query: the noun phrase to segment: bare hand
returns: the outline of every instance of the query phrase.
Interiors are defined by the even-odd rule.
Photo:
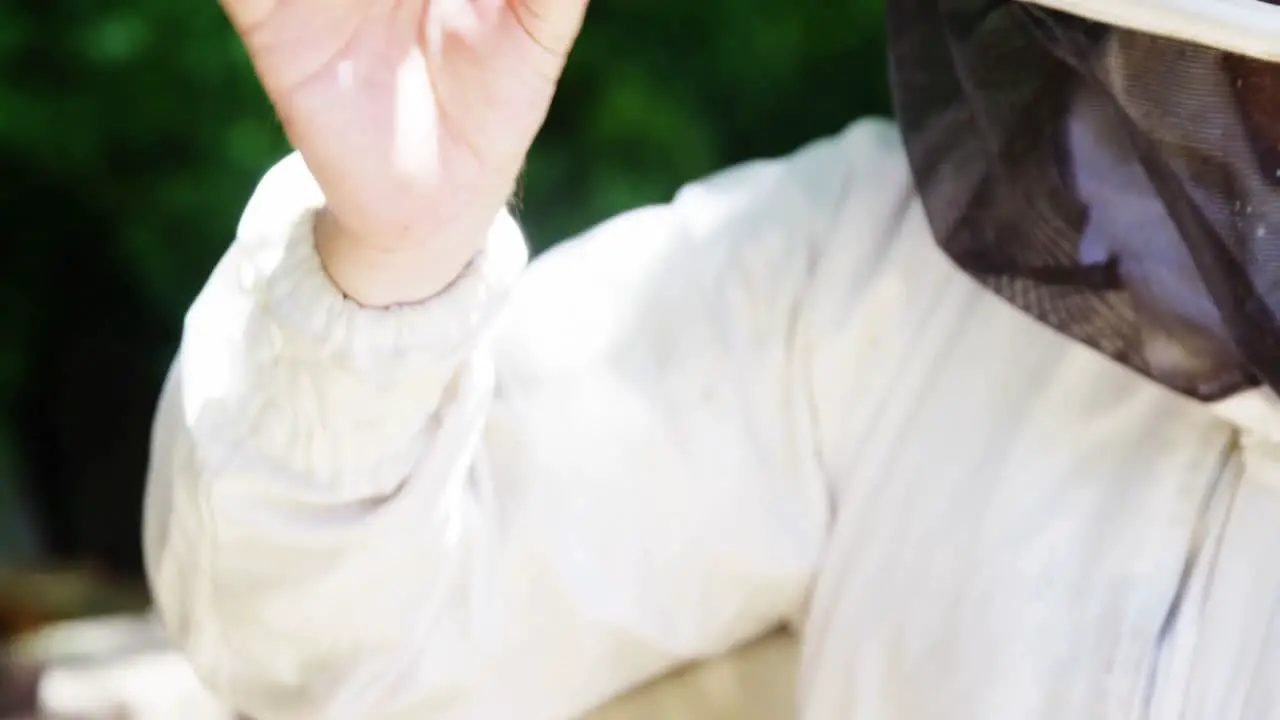
[[[532,141],[543,122],[569,49],[580,28],[588,0],[222,0],[222,5],[243,38],[256,69],[293,145],[299,150],[324,191],[328,206],[321,220],[319,245],[328,270],[347,293],[368,304],[388,304],[428,295],[448,282],[483,242],[486,228],[508,197]]]

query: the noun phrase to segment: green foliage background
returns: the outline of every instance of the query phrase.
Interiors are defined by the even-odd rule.
[[[46,549],[63,557],[94,560],[126,573],[137,569],[138,510],[151,410],[187,306],[229,239],[243,203],[262,172],[288,149],[233,33],[214,2],[51,0],[41,3],[0,0],[0,161],[4,241],[0,246],[0,504],[14,504],[5,487],[26,492],[28,515],[44,527]],[[548,122],[529,160],[521,213],[534,246],[543,247],[619,210],[668,198],[678,185],[732,162],[785,152],[811,138],[833,132],[860,114],[888,112],[880,0],[595,0]],[[15,520],[0,509],[0,562],[16,552]]]

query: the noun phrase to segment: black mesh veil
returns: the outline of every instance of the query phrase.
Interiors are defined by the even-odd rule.
[[[993,291],[1045,323],[1190,396],[1210,401],[1261,383],[1280,390],[1280,186],[1280,66],[1184,42],[1111,27],[1012,0],[887,0],[895,104],[918,188],[938,242],[959,265]]]

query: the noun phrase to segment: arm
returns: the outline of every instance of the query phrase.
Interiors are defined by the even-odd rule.
[[[321,195],[296,159],[275,169],[252,200],[240,233],[188,315],[182,346],[157,413],[145,544],[158,607],[176,640],[214,691],[259,720],[287,718],[569,717],[683,661],[716,653],[758,635],[801,609],[826,533],[828,494],[815,452],[807,375],[796,330],[805,288],[849,184],[853,158],[885,139],[885,125],[867,122],[783,159],[753,163],[692,185],[668,204],[627,213],[548,253],[523,274],[524,244],[508,218],[495,224],[485,249],[447,290],[415,306],[366,310],[341,297],[320,268],[309,231]]]

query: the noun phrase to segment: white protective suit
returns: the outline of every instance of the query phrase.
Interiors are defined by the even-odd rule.
[[[718,655],[789,623],[801,640],[796,716],[814,720],[1186,718],[1192,720],[1280,717],[1280,405],[1262,388],[1213,404],[1193,401],[1042,325],[984,289],[940,252],[921,207],[896,128],[871,118],[779,159],[756,161],[687,186],[668,204],[622,214],[530,264],[518,227],[505,215],[494,226],[485,250],[447,291],[417,306],[373,311],[346,301],[321,270],[310,232],[321,194],[296,156],[271,171],[249,206],[237,238],[192,308],[157,418],[145,533],[149,570],[164,621],[207,685],[258,720],[556,720],[580,714],[683,663]]]

